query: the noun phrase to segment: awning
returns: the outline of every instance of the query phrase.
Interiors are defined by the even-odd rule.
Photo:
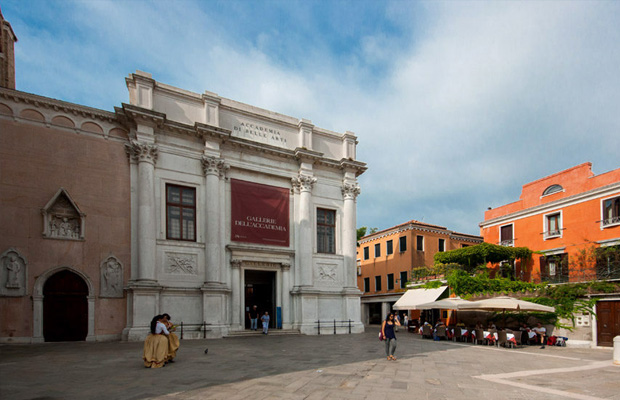
[[[398,310],[418,310],[417,306],[423,304],[435,301],[443,295],[449,287],[446,286],[434,289],[411,289],[404,293],[398,301],[394,304],[393,309]]]
[[[453,298],[446,298],[432,302],[428,303],[420,304],[416,308],[422,310],[431,309],[456,310],[457,310],[460,305],[470,303],[470,302],[459,297],[455,297]]]

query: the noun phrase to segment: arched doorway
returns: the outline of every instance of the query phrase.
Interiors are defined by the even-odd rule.
[[[71,341],[85,341],[88,331],[88,302],[87,297],[89,293],[87,284],[80,276],[68,270],[63,270],[54,274],[47,279],[43,288],[43,335],[46,342]]]

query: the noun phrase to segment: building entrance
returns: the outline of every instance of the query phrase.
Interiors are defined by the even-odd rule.
[[[75,273],[67,270],[63,270],[52,275],[45,283],[43,289],[43,333],[45,342],[74,341],[85,341],[88,331],[88,305],[87,301],[88,287],[85,281]]]
[[[597,325],[597,341],[599,346],[613,347],[613,340],[615,336],[620,335],[620,301],[600,301],[596,303]]]
[[[269,327],[272,328],[276,326],[275,304],[275,283],[276,273],[271,271],[245,270],[245,277],[245,329],[250,329],[250,321],[248,317],[248,312],[252,309],[253,305],[256,305],[261,316],[267,311],[270,317],[270,322]],[[260,319],[258,320],[258,329],[260,330],[262,326]]]

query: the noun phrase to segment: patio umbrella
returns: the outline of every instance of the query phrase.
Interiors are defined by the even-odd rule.
[[[496,311],[537,312],[554,312],[556,308],[505,296],[500,296],[498,297],[464,303],[458,305],[458,310]]]
[[[416,307],[421,310],[436,309],[457,310],[459,305],[462,304],[470,303],[470,301],[465,300],[458,297],[452,298],[447,298],[427,303],[417,305]]]
[[[506,296],[500,296],[498,297],[492,298],[460,304],[457,310],[486,311],[493,311],[505,313],[506,311],[525,312],[555,312],[555,307],[546,306]],[[505,319],[504,321],[504,327],[505,325]]]
[[[415,307],[418,309],[423,310],[434,309],[453,310],[457,310],[459,304],[470,303],[470,302],[459,297],[452,298],[446,298],[432,302],[420,304]],[[456,319],[456,312],[453,317]]]

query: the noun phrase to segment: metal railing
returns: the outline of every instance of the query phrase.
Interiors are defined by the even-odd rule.
[[[333,321],[322,321],[320,320],[316,321],[318,333],[319,336],[321,333],[321,323],[324,327],[329,328],[333,327],[333,335],[337,334],[337,328],[348,328],[348,334],[351,334],[352,330],[352,320],[344,320],[338,321],[334,319]]]
[[[203,333],[203,339],[207,339],[206,338],[207,331],[212,331],[206,327],[211,324],[206,324],[206,321],[202,321],[204,322],[196,327],[198,327],[197,329],[193,329],[194,331],[197,330]],[[184,332],[186,328],[185,327],[183,322],[181,322],[179,328],[180,326],[180,339],[184,339]]]

